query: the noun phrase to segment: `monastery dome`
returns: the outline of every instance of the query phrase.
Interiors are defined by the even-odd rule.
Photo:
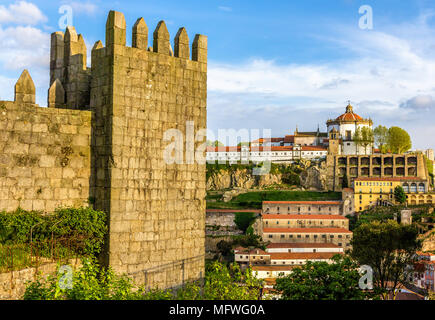
[[[357,114],[353,112],[353,106],[349,104],[348,104],[346,108],[346,112],[338,117],[337,119],[336,117],[336,121],[363,121],[363,118]]]

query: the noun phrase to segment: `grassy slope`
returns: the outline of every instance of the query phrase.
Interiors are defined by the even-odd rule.
[[[207,202],[207,208],[210,209],[216,208],[217,209],[225,208],[232,209],[237,209],[254,208],[261,209],[263,201],[306,201],[319,200],[317,201],[326,200],[341,200],[341,192],[324,192],[302,191],[259,191],[257,192],[251,192],[239,195],[231,201],[227,203],[221,202]]]

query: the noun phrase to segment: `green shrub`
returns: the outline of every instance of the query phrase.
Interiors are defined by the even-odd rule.
[[[26,243],[30,242],[30,236],[32,233],[32,241],[40,242],[46,240],[50,240],[52,236],[55,238],[68,238],[72,240],[83,239],[84,243],[83,248],[83,253],[88,254],[98,254],[101,250],[104,241],[104,237],[108,230],[106,222],[107,217],[105,213],[100,211],[96,211],[90,208],[61,208],[49,215],[44,215],[40,212],[30,212],[19,209],[12,213],[0,212],[0,243],[5,244]]]

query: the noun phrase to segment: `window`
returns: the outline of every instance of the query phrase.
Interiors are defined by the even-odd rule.
[[[297,238],[301,238],[301,235],[297,235]]]
[[[273,238],[273,235],[269,235],[269,238]]]

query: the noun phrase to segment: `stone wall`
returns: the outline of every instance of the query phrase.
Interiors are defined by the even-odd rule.
[[[73,27],[68,27],[65,33],[54,32],[51,39],[50,88],[48,94],[48,108],[39,108],[35,103],[35,87],[28,72],[24,71],[16,85],[14,102],[2,102],[0,106],[0,209],[11,211],[19,207],[30,210],[53,211],[56,206],[82,206],[92,202],[95,210],[104,210],[109,216],[109,232],[103,260],[117,272],[132,275],[138,284],[145,283],[151,287],[177,286],[180,282],[199,278],[204,274],[205,234],[205,187],[206,181],[205,150],[199,148],[205,141],[205,135],[194,136],[206,128],[207,78],[207,37],[197,34],[190,47],[186,29],[180,28],[175,38],[172,51],[169,34],[164,21],[160,22],[153,34],[153,47],[148,49],[148,28],[142,18],[138,19],[132,30],[132,47],[126,47],[126,23],[122,13],[110,11],[106,26],[106,46],[99,40],[93,47],[91,68],[86,68],[86,47],[83,36],[77,34]],[[164,159],[165,151],[175,138],[166,134],[176,131],[180,134],[183,148],[181,162],[172,163]],[[182,277],[175,276],[163,265],[176,265],[182,262]]]
[[[204,259],[192,259],[198,256],[204,256],[205,228],[205,164],[199,164],[188,157],[188,149],[183,155],[182,164],[168,163],[164,158],[164,151],[170,141],[165,141],[165,132],[175,129],[182,133],[183,139],[190,134],[206,127],[207,49],[207,37],[197,35],[192,46],[192,61],[186,30],[182,28],[175,38],[175,56],[171,54],[169,36],[165,23],[161,20],[153,35],[153,49],[147,50],[148,29],[143,19],[138,19],[133,29],[133,47],[126,47],[126,23],[122,13],[111,11],[106,24],[106,46],[97,41],[92,52],[91,108],[95,113],[93,149],[96,208],[108,212],[110,218],[107,262],[118,272],[134,275],[137,281],[160,287],[167,285],[165,271],[161,275],[155,274],[152,279],[145,279],[145,270],[191,258],[189,265],[184,268],[184,280],[197,279],[204,270]],[[190,146],[195,151],[202,142],[196,142]],[[187,121],[192,121],[192,128],[186,125]],[[170,285],[177,285],[175,278]]]
[[[0,101],[0,210],[12,211],[20,207],[26,210],[38,210],[50,212],[59,206],[82,206],[88,204],[91,154],[90,149],[91,127],[91,113],[87,111],[79,111],[49,108],[42,108],[36,105],[19,102]]]
[[[20,270],[3,273],[0,273],[0,300],[22,300],[26,288],[29,282],[36,280],[37,276],[45,278],[49,275],[53,274],[58,269],[59,263],[52,262],[50,263],[46,263],[41,265],[37,268],[28,268]],[[78,260],[72,260],[64,264],[70,265],[73,269],[77,269],[81,267],[81,262]]]

